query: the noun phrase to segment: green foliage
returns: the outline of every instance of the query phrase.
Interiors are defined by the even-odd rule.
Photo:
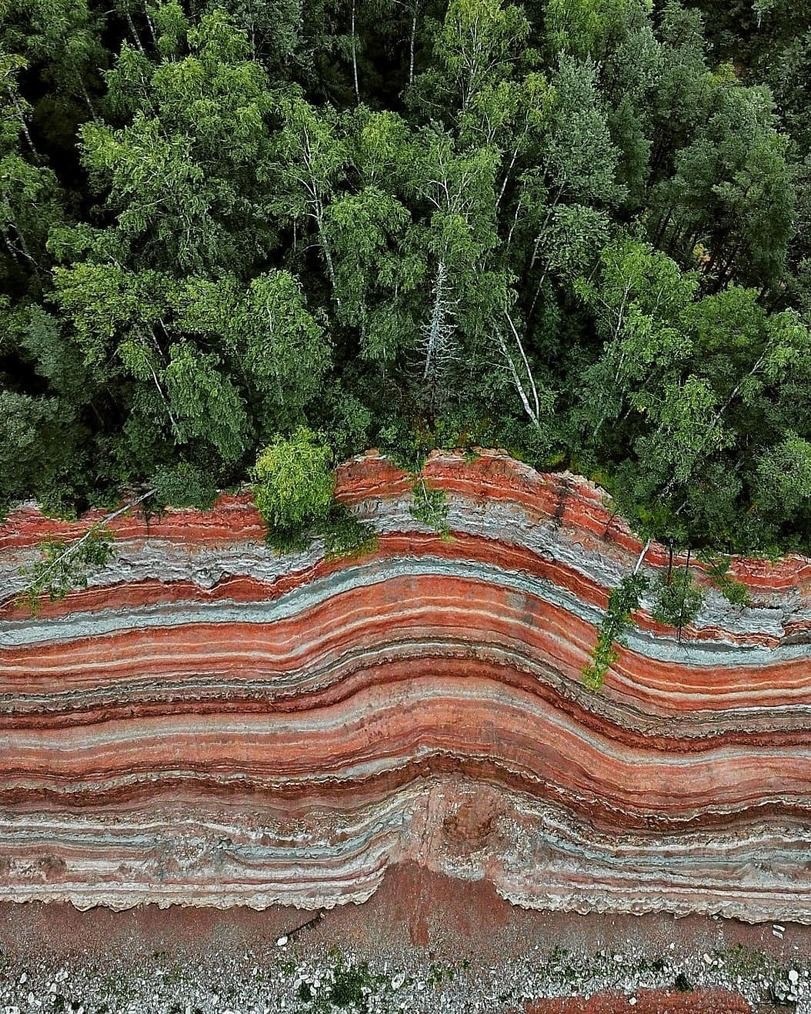
[[[56,507],[64,504],[62,495],[65,475],[72,471],[81,473],[82,450],[79,444],[82,430],[76,426],[69,407],[59,398],[28,395],[0,389],[0,513],[7,507],[33,494],[43,503]]]
[[[171,345],[165,376],[170,405],[174,413],[176,437],[181,444],[195,438],[203,439],[211,443],[225,463],[239,458],[245,447],[246,414],[239,394],[234,385],[224,378],[218,367],[221,360],[214,354],[199,354],[189,344]]]
[[[727,552],[811,550],[811,330],[811,38],[801,6],[778,0],[652,4],[649,0],[453,0],[443,5],[401,0],[331,5],[322,0],[201,0],[197,3],[69,0],[6,0],[0,20],[0,508],[33,496],[53,511],[77,511],[155,478],[159,505],[209,503],[215,487],[238,485],[265,449],[300,444],[299,432],[322,433],[327,465],[376,443],[416,474],[433,448],[499,445],[540,467],[572,465],[600,475],[631,522],[660,539]],[[297,509],[290,482],[284,503],[264,500],[277,542],[325,535],[332,496],[314,498],[310,474]],[[429,502],[416,509],[439,518]]]
[[[51,601],[61,600],[73,589],[86,587],[90,577],[108,563],[113,554],[112,536],[109,530],[99,527],[90,530],[87,536],[72,542],[55,539],[46,540],[39,544],[40,559],[31,566],[21,572],[28,582],[20,597],[21,601],[28,606],[34,615],[38,612],[40,599],[45,595]]]
[[[811,442],[800,437],[795,433],[787,433],[781,442],[763,453],[757,465],[757,505],[766,517],[791,518],[802,514],[804,519],[811,520],[809,513],[811,506]]]
[[[599,628],[597,641],[592,651],[591,662],[585,666],[582,672],[584,683],[589,690],[596,691],[601,687],[610,668],[618,658],[616,644],[625,644],[625,636],[631,625],[632,612],[639,607],[641,598],[648,586],[648,580],[643,575],[635,574],[622,579],[617,587],[610,594],[607,610]]]
[[[331,452],[312,431],[300,426],[290,438],[278,438],[260,452],[253,473],[256,504],[269,529],[270,536],[277,534],[290,545],[300,544],[301,540],[309,541],[307,536],[327,519],[332,504],[335,485],[335,479],[331,466]]]
[[[443,536],[448,536],[450,532],[448,521],[448,497],[444,490],[429,485],[424,478],[419,477],[412,488],[412,502],[409,509],[411,515],[414,519],[435,530]]]
[[[547,34],[549,47],[555,52],[562,50],[581,57],[592,56],[600,59],[611,41],[624,33],[634,18],[642,18],[652,10],[652,0],[549,0],[547,11]]]
[[[321,534],[324,540],[326,558],[331,559],[352,559],[372,553],[378,548],[378,537],[370,525],[359,520],[343,505],[334,503],[321,529]]]
[[[703,602],[703,594],[687,566],[658,579],[653,588],[654,602],[652,613],[655,619],[677,629],[680,638],[682,629],[696,618]]]
[[[732,558],[723,554],[706,550],[701,553],[700,557],[707,567],[707,575],[712,583],[732,605],[744,607],[751,605],[751,596],[746,585],[730,575],[729,570]]]
[[[155,500],[159,507],[195,508],[205,510],[213,506],[217,496],[217,489],[209,473],[191,463],[180,461],[176,465],[161,467],[151,479],[151,484],[156,489]]]

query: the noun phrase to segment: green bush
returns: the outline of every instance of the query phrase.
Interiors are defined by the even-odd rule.
[[[269,536],[287,548],[307,542],[316,528],[325,522],[332,506],[335,484],[335,477],[331,467],[332,451],[310,430],[300,426],[290,438],[278,438],[260,452],[253,473],[256,504],[269,529]]]
[[[334,504],[323,529],[323,535],[325,546],[325,555],[329,559],[358,557],[375,551],[378,544],[377,535],[371,527],[356,518],[342,504]]]
[[[653,613],[655,619],[678,630],[680,635],[683,627],[689,625],[696,617],[703,602],[703,594],[687,568],[659,578],[655,587],[655,602]]]
[[[448,514],[448,501],[447,494],[443,490],[429,486],[424,478],[420,477],[416,482],[412,490],[412,503],[410,507],[410,514],[416,520],[434,529],[444,536],[449,535],[450,531],[447,520]]]
[[[631,625],[631,613],[639,607],[641,597],[648,585],[648,580],[642,575],[636,574],[624,578],[610,594],[607,611],[599,629],[597,642],[592,652],[592,661],[584,667],[582,675],[587,689],[598,690],[602,685],[610,667],[617,660],[618,654],[614,645],[625,643],[625,636]]]
[[[215,502],[217,495],[216,483],[201,468],[187,462],[180,462],[175,465],[160,468],[153,477],[152,483],[156,490],[156,504],[160,507],[197,508],[203,510],[209,509]]]

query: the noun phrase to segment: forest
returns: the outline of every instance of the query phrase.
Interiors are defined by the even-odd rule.
[[[656,0],[185,0],[0,0],[0,512],[31,498],[58,516],[152,496],[158,505],[210,505],[216,492],[271,473],[299,487],[303,519],[315,498],[326,512],[332,487],[322,474],[338,461],[375,445],[413,468],[433,448],[501,447],[539,469],[570,469],[599,481],[638,532],[683,549],[770,553],[811,550],[811,7],[809,0]]]

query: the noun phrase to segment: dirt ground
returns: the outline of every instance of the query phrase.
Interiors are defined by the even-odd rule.
[[[408,864],[391,870],[379,891],[363,906],[348,905],[318,914],[274,907],[265,911],[143,907],[118,914],[101,908],[80,913],[68,905],[0,904],[0,951],[9,968],[18,970],[34,959],[68,967],[89,967],[100,961],[108,968],[144,967],[157,960],[211,965],[226,955],[247,954],[257,963],[279,961],[279,938],[287,938],[286,952],[301,963],[339,950],[377,968],[450,966],[486,970],[492,979],[507,963],[538,963],[540,954],[600,955],[600,961],[655,961],[667,958],[670,980],[665,989],[647,990],[648,981],[628,975],[640,988],[620,986],[623,991],[594,995],[606,982],[589,991],[587,979],[577,979],[567,998],[546,999],[513,1009],[532,1014],[603,1014],[632,1010],[641,1014],[724,1014],[777,1009],[736,995],[735,976],[695,983],[689,992],[676,992],[672,973],[682,958],[700,971],[718,955],[739,949],[742,953],[765,955],[775,968],[802,968],[811,964],[811,927],[787,924],[781,939],[774,935],[772,924],[752,926],[733,921],[695,916],[678,919],[668,915],[627,916],[526,911],[509,905],[486,883],[453,881]],[[718,989],[730,980],[732,993]]]
[[[364,905],[338,906],[311,923],[314,914],[278,907],[259,912],[243,908],[226,910],[143,907],[123,912],[95,909],[80,913],[70,905],[0,904],[0,950],[11,955],[46,953],[67,957],[103,952],[136,958],[157,952],[203,955],[224,949],[250,948],[254,953],[275,949],[277,937],[299,931],[308,943],[339,941],[366,959],[420,950],[439,960],[471,960],[491,962],[507,955],[517,957],[538,945],[556,946],[573,951],[630,948],[653,952],[723,950],[738,945],[769,954],[780,960],[811,959],[811,926],[787,924],[782,940],[773,935],[771,924],[749,925],[735,921],[696,916],[677,918],[664,914],[633,916],[530,911],[516,908],[500,898],[488,883],[450,880],[412,864],[391,869],[379,891]]]
[[[587,999],[552,999],[535,1002],[525,1006],[525,1014],[617,1014],[621,1011],[633,1011],[637,1014],[750,1014],[752,1008],[747,1001],[738,995],[723,990],[702,990],[688,995],[663,991],[640,991],[636,996],[637,1003],[630,1007],[628,997],[617,994],[605,994]]]

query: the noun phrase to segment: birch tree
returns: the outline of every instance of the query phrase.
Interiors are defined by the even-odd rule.
[[[270,241],[264,205],[259,202],[257,172],[268,158],[270,101],[265,73],[249,58],[249,43],[221,10],[203,17],[197,27],[187,29],[190,53],[182,59],[167,55],[153,69],[140,54],[125,50],[111,76],[112,95],[121,111],[131,113],[131,121],[118,130],[102,123],[86,123],[81,130],[82,160],[109,211],[116,215],[114,234],[119,242],[118,260],[135,267],[172,268],[178,272],[205,273],[237,268],[248,271],[261,243]]]
[[[495,177],[498,160],[498,153],[485,147],[468,153],[458,153],[450,135],[430,129],[423,134],[413,188],[426,203],[429,211],[422,242],[430,267],[428,301],[421,327],[420,346],[422,384],[435,393],[440,380],[457,357],[466,341],[480,340],[496,309],[490,305],[488,282],[492,280],[487,258],[498,242],[495,217]]]
[[[310,234],[321,254],[329,282],[331,298],[337,310],[342,307],[331,240],[327,226],[327,211],[346,169],[348,158],[347,144],[339,133],[337,116],[330,106],[318,111],[298,94],[282,97],[277,108],[282,125],[273,142],[272,161],[267,170],[266,181],[275,189],[270,208],[281,220],[290,223],[296,230],[295,246],[302,243],[306,248]]]

